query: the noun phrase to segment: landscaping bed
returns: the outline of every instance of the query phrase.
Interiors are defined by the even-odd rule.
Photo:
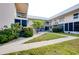
[[[11,28],[7,28],[0,30],[0,44],[2,44],[10,41],[16,39],[20,37],[27,37],[25,38],[29,37],[32,37],[33,35],[33,29],[30,27],[24,27],[21,29],[20,30],[20,25],[18,24],[13,24],[12,23]]]
[[[21,51],[17,52],[9,53],[9,55],[79,55],[79,39],[75,39],[75,40],[66,41],[61,43],[55,44],[50,45],[41,47],[28,50]]]
[[[24,43],[28,43],[37,42],[44,41],[56,39],[64,37],[64,36],[59,35],[52,33],[47,33],[43,35],[35,38]]]

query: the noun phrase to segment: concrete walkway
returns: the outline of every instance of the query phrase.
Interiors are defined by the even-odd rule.
[[[17,41],[13,43],[9,44],[11,43],[5,44],[7,45],[0,46],[0,54],[4,54],[18,51],[27,50],[34,48],[45,46],[47,45],[59,43],[64,41],[76,39],[77,37],[70,36],[66,36],[66,37],[52,40],[39,42],[31,43],[26,44],[22,44],[23,42],[27,41],[26,40],[22,41],[17,42],[19,41]],[[40,33],[42,34],[32,37],[34,38],[43,34],[45,33]],[[31,39],[27,39],[28,42],[28,40],[29,40]]]
[[[34,34],[33,36],[28,38],[24,38],[22,37],[9,42],[4,44],[1,44],[0,47],[3,46],[7,45],[11,45],[15,44],[18,45],[16,44],[21,44],[34,38],[42,35],[48,32],[39,32],[38,34]]]

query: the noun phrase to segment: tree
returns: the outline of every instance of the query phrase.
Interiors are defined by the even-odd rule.
[[[38,29],[42,28],[44,24],[40,21],[34,21],[33,23],[33,27],[36,31],[38,34]]]

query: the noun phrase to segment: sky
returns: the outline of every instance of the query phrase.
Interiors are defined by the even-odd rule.
[[[64,10],[69,8],[70,7],[75,5],[79,3],[79,0],[29,0],[29,4],[28,15],[37,16],[44,17],[48,18]]]
[[[37,16],[49,18],[67,9],[79,3],[79,0],[1,0],[0,3],[29,3],[28,15],[35,16]]]

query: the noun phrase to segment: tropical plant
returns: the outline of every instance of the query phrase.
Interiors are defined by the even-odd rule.
[[[44,25],[41,21],[34,21],[33,23],[33,27],[36,31],[38,34],[38,29],[42,28]]]
[[[26,27],[25,29],[24,27],[20,33],[20,36],[25,37],[32,37],[33,35],[33,28],[29,27]]]

